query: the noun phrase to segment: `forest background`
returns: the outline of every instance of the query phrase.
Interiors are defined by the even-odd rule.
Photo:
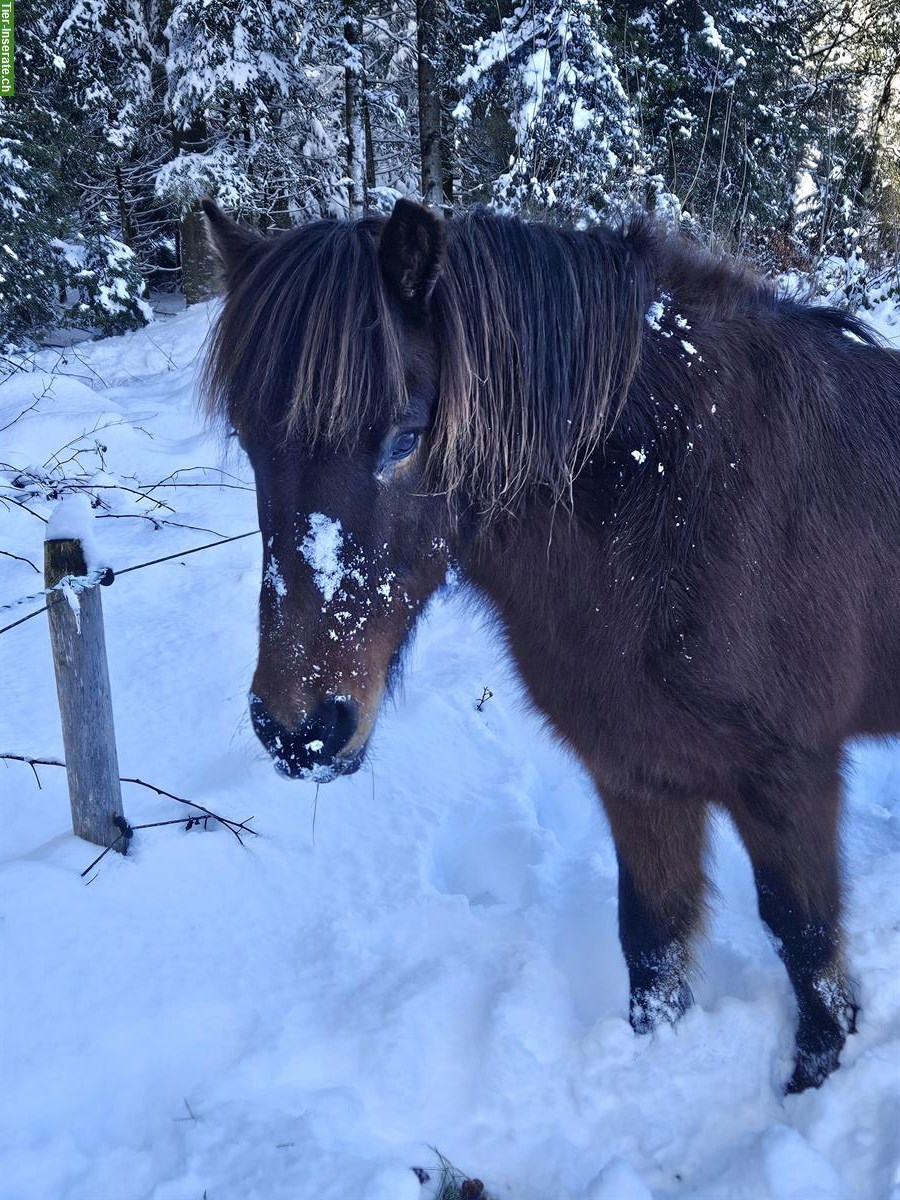
[[[610,220],[644,206],[693,236],[747,258],[767,272],[805,272],[832,299],[856,308],[900,290],[900,9],[893,0],[765,0],[750,4],[688,0],[538,0],[518,6],[474,0],[87,0],[52,0],[26,11],[16,32],[15,96],[0,101],[0,344],[22,346],[66,325],[96,334],[120,332],[152,320],[152,306],[165,293],[184,293],[189,303],[207,297],[212,280],[197,207],[206,195],[261,231],[319,219],[387,212],[398,195],[415,195],[448,212],[476,202],[560,221]]]

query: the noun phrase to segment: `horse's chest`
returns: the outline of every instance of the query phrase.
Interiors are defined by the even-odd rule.
[[[651,684],[646,673],[643,602],[639,589],[626,586],[611,600],[609,588],[595,576],[577,578],[573,572],[545,577],[537,586],[522,579],[499,597],[493,597],[506,632],[512,656],[534,702],[567,737],[583,727],[594,736],[624,733],[632,724],[631,715],[647,709]]]
[[[647,582],[622,567],[616,556],[599,552],[596,545],[580,547],[571,544],[557,556],[543,554],[530,561],[495,569],[478,581],[492,600],[503,623],[512,656],[533,703],[588,765],[633,777],[654,769],[670,777],[685,774],[685,746],[696,746],[703,736],[684,703],[685,670],[699,677],[707,667],[703,653],[692,659],[692,645],[676,620],[667,625],[661,615],[665,598]]]

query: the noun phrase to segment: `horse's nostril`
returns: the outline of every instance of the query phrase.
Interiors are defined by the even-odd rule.
[[[281,725],[269,713],[260,697],[250,692],[249,705],[253,727],[258,736],[264,740],[275,736],[283,731]]]
[[[324,700],[310,720],[310,728],[319,730],[318,735],[323,744],[323,753],[337,754],[350,742],[356,731],[359,721],[359,710],[356,701],[347,696],[333,696]]]
[[[336,766],[335,760],[352,739],[359,725],[359,708],[355,700],[347,696],[330,696],[323,700],[312,713],[293,728],[288,729],[272,716],[259,696],[251,692],[249,699],[250,714],[255,733],[276,762],[276,766],[286,774],[297,776],[335,765],[337,770],[349,769],[345,766]]]
[[[260,698],[251,692],[249,703],[252,726],[256,735],[273,757],[292,757],[295,735],[271,715]]]

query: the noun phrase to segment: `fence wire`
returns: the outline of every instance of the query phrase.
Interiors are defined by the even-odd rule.
[[[259,529],[220,539],[214,542],[195,547],[114,571],[110,567],[99,568],[83,576],[67,576],[52,586],[0,606],[0,612],[12,611],[29,603],[48,598],[48,603],[0,629],[0,635],[47,611],[49,604],[57,601],[62,595],[53,595],[72,591],[77,594],[103,583],[112,583],[116,577],[162,563],[177,559],[235,541],[258,535]]]
[[[12,611],[29,603],[33,603],[51,595],[56,592],[63,592],[70,590],[78,594],[95,586],[106,578],[110,572],[110,568],[104,567],[80,576],[66,575],[55,584],[42,590],[20,598],[15,601],[0,605],[0,612]]]

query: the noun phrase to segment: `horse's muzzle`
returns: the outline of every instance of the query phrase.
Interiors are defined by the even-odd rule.
[[[340,776],[354,773],[363,761],[365,745],[347,753],[342,753],[352,741],[359,725],[359,709],[355,700],[347,696],[328,697],[294,729],[288,729],[270,714],[261,698],[252,692],[249,698],[250,715],[255,733],[273,760],[277,771],[287,777],[325,782]]]

